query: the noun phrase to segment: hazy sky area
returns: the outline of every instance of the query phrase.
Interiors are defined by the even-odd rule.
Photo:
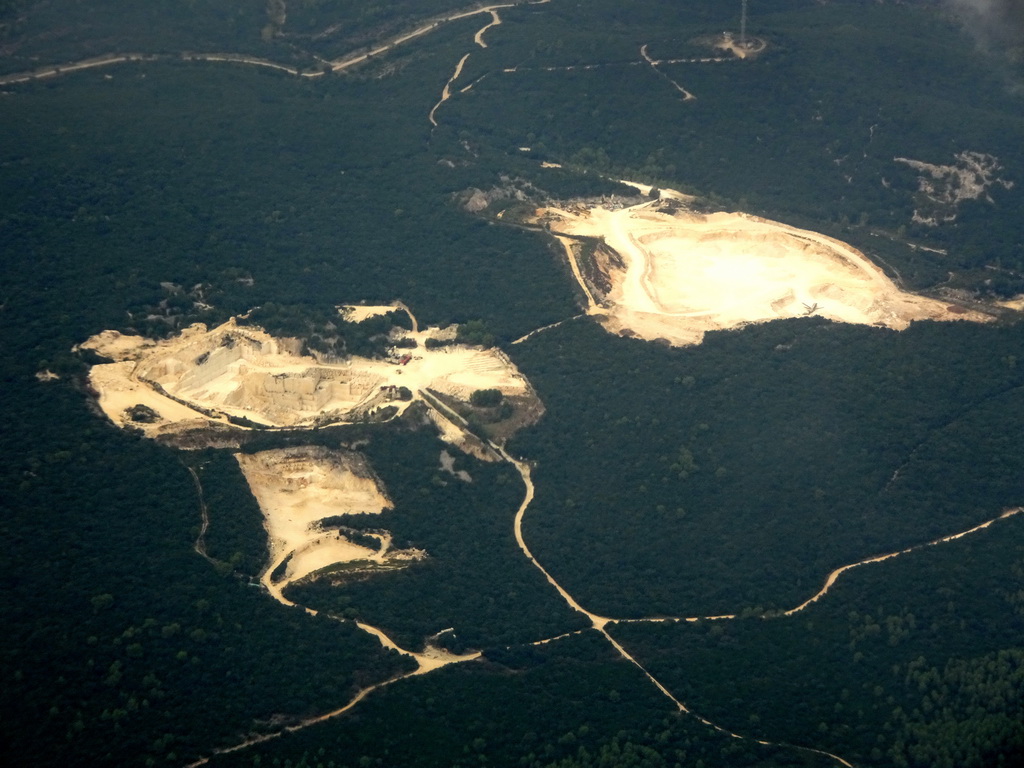
[[[969,27],[986,42],[995,42],[1012,46],[1024,44],[1024,0],[948,0],[962,15]]]

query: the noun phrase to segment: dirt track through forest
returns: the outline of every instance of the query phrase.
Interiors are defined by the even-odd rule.
[[[947,535],[893,552],[869,557],[840,567],[834,570],[827,576],[823,585],[817,592],[796,607],[780,612],[765,613],[761,618],[768,619],[779,617],[789,617],[805,610],[825,596],[844,573],[859,567],[882,562],[901,556],[960,539],[988,528],[995,523],[1015,516],[1024,511],[1024,506],[1007,510],[997,516],[964,531]],[[636,619],[615,619],[615,623],[640,623],[717,621],[737,619],[737,614],[723,614],[721,615],[681,617],[665,616],[658,616]]]
[[[201,515],[201,526],[193,546],[194,551],[206,560],[212,564],[217,564],[217,561],[212,558],[208,553],[205,541],[205,537],[209,527],[210,520],[201,482],[195,470],[191,467],[186,467],[192,478],[195,486]]]
[[[620,643],[611,636],[606,627],[617,620],[595,614],[585,609],[540,563],[531,552],[523,536],[522,525],[526,512],[534,498],[535,490],[529,465],[523,461],[514,458],[501,447],[494,444],[494,449],[510,464],[516,469],[524,483],[524,497],[514,521],[515,538],[524,555],[545,577],[571,608],[585,616],[591,623],[593,629],[601,633],[622,658],[638,668],[658,690],[672,702],[680,713],[693,716],[706,726],[737,739],[748,738],[727,729],[695,713],[682,702]],[[754,740],[759,744],[793,749],[812,753],[831,758],[847,768],[855,768],[852,764],[837,755],[810,747],[759,740]],[[568,633],[560,637],[566,637],[576,633]]]
[[[787,617],[802,611],[825,596],[841,575],[849,570],[866,565],[881,562],[907,554],[962,538],[988,528],[994,523],[1014,516],[1023,511],[1021,507],[1008,510],[998,516],[964,531],[942,537],[897,551],[864,559],[860,561],[843,566],[830,573],[821,589],[811,597],[793,609],[785,611],[782,615]]]
[[[482,49],[487,47],[483,37],[487,30],[502,23],[497,10],[520,6],[546,4],[552,0],[527,0],[527,2],[513,2],[469,9],[428,21],[411,31],[402,33],[362,54],[353,53],[333,60],[325,60],[313,56],[323,64],[324,69],[302,70],[259,57],[222,52],[182,52],[177,54],[111,53],[63,64],[49,65],[37,69],[0,76],[0,86],[17,84],[71,73],[83,70],[131,62],[172,60],[234,63],[273,69],[304,78],[316,78],[325,75],[327,70],[334,72],[342,72],[373,58],[378,57],[408,42],[424,36],[451,22],[481,14],[491,14],[491,20],[475,34],[474,40]]]
[[[696,96],[690,92],[669,76],[659,68],[659,62],[651,58],[648,54],[648,45],[645,44],[641,47],[640,52],[643,58],[650,66],[654,72],[665,79],[675,87],[684,96],[683,101],[691,101],[696,99]]]
[[[452,94],[451,89],[455,82],[460,76],[467,61],[472,53],[466,53],[457,64],[454,72],[445,85],[439,100],[433,107],[427,117],[433,127],[437,127],[438,123],[435,116],[437,111],[444,103],[450,99]],[[498,9],[513,7],[517,4],[508,4],[491,6],[480,9],[477,13],[490,13],[492,19],[474,34],[474,43],[481,48],[488,48],[484,36],[488,30],[503,23],[498,11]],[[551,0],[538,0],[537,2],[528,4],[542,4]],[[473,84],[459,91],[460,93],[468,91]]]

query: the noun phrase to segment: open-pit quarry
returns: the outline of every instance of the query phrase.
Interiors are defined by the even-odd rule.
[[[478,389],[495,389],[520,403],[537,401],[531,387],[503,352],[456,343],[456,327],[420,329],[416,317],[402,304],[382,306],[345,305],[338,309],[352,323],[401,309],[408,313],[414,330],[391,329],[388,353],[379,359],[305,355],[300,339],[273,337],[260,327],[239,324],[234,318],[212,329],[197,323],[171,339],[155,340],[106,330],[74,348],[94,353],[107,361],[91,365],[89,380],[102,411],[116,426],[141,430],[147,437],[175,444],[185,432],[193,436],[184,447],[237,447],[241,441],[230,436],[254,429],[286,429],[301,431],[320,426],[394,417],[419,400],[448,443],[486,459],[499,460],[499,454],[465,429],[460,416],[446,403],[467,404]],[[275,600],[293,606],[283,592],[288,585],[329,572],[363,572],[400,568],[429,555],[417,549],[394,549],[391,534],[382,528],[349,527],[344,522],[347,516],[377,515],[392,507],[386,491],[363,454],[310,445],[234,455],[263,514],[270,550],[259,580]],[[382,630],[357,621],[358,627],[378,638],[383,645],[415,659],[419,675],[450,663],[478,658],[479,652],[455,655],[435,646],[429,637],[422,653],[399,648]],[[363,690],[352,702],[336,712],[309,720],[307,725],[342,712],[384,682]],[[466,483],[472,478],[452,472]]]
[[[256,326],[242,326],[233,319],[211,330],[201,324],[193,325],[174,338],[158,341],[106,331],[79,345],[113,362],[92,366],[89,379],[105,414],[118,426],[139,428],[152,438],[169,437],[183,429],[212,424],[297,429],[364,420],[384,411],[399,414],[430,390],[464,402],[478,389],[497,389],[509,397],[531,396],[529,384],[502,352],[454,343],[455,329],[430,328],[420,331],[393,331],[396,346],[382,359],[315,357],[303,353],[300,340],[275,338]]]
[[[301,340],[274,337],[259,327],[239,325],[234,318],[213,329],[196,323],[176,337],[158,341],[106,330],[78,346],[112,361],[91,366],[90,382],[104,413],[116,426],[140,429],[150,438],[172,440],[187,429],[206,436],[193,443],[197,446],[223,443],[223,430],[286,428],[295,430],[364,420],[378,414],[397,415],[419,399],[448,443],[486,459],[497,460],[497,454],[459,424],[461,418],[441,400],[466,404],[478,389],[495,389],[512,398],[536,399],[528,383],[503,352],[454,343],[457,328],[421,330],[410,312],[414,330],[393,329],[391,339],[395,344],[383,358],[319,358],[303,354]],[[423,552],[392,550],[390,534],[382,530],[356,532],[338,524],[324,528],[323,520],[348,515],[379,514],[392,504],[363,455],[352,451],[332,451],[316,446],[297,447],[235,456],[262,511],[270,543],[269,559],[260,580],[276,600],[290,604],[283,594],[286,585],[357,560],[369,568],[397,567],[423,556]],[[341,313],[357,321],[394,311],[394,306],[344,306]]]
[[[882,326],[902,330],[915,320],[988,320],[984,314],[903,291],[860,251],[831,237],[745,214],[721,212],[702,214],[686,210],[678,203],[655,200],[624,208],[580,204],[538,209],[536,218],[564,245],[574,274],[587,297],[588,313],[598,318],[609,332],[679,345],[699,344],[706,332],[777,319],[816,315],[835,321]]]
[[[236,454],[237,461],[263,513],[270,543],[270,557],[260,580],[269,593],[281,602],[291,604],[283,595],[284,588],[311,575],[346,563],[361,562],[370,567],[396,566],[424,556],[417,550],[391,550],[391,535],[383,530],[364,531],[358,538],[353,531],[335,523],[349,515],[379,514],[392,506],[384,488],[364,457],[357,452],[332,450],[318,446],[300,446],[249,454]],[[329,518],[336,524],[323,525]]]

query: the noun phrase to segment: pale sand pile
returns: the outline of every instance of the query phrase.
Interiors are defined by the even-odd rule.
[[[745,45],[741,45],[739,41],[734,38],[732,32],[724,32],[721,36],[711,39],[711,44],[714,49],[727,52],[740,59],[745,59],[755,57],[767,48],[767,42],[761,38],[751,37],[747,38]]]
[[[89,377],[104,412],[116,425],[140,427],[152,438],[175,431],[184,423],[226,422],[228,415],[271,427],[301,427],[350,421],[386,405],[402,411],[418,398],[420,390],[431,388],[465,401],[477,389],[495,388],[510,396],[529,394],[530,386],[507,357],[500,352],[453,344],[427,350],[426,340],[451,341],[455,328],[396,333],[396,338],[411,338],[417,343],[413,349],[393,348],[390,359],[376,360],[355,357],[342,361],[323,361],[301,354],[298,340],[274,338],[259,328],[238,326],[233,319],[211,331],[199,323],[177,337],[159,342],[106,330],[80,346],[119,362],[93,366]],[[133,421],[125,411],[142,403],[159,416],[151,422]],[[396,400],[397,387],[405,387],[413,393],[413,401]],[[395,308],[359,308],[368,316]]]
[[[678,200],[684,202],[692,202],[696,200],[695,196],[683,193],[675,190],[658,188],[659,194],[659,199],[665,199]],[[656,188],[650,185],[622,179],[617,179],[618,182],[636,189],[642,194],[646,196],[650,196],[651,192]]]
[[[836,321],[905,329],[912,320],[988,320],[986,315],[902,291],[859,250],[827,236],[740,213],[699,214],[658,210],[658,202],[651,202],[615,211],[603,208],[542,208],[538,214],[567,248],[574,273],[589,296],[589,313],[600,316],[607,330],[650,340],[662,338],[675,345],[699,344],[706,331],[733,328],[754,322],[816,314]],[[621,260],[598,256],[595,267],[612,287],[605,293],[584,282],[572,237],[600,238]]]
[[[337,308],[347,321],[357,323],[361,322],[372,317],[384,315],[395,312],[397,308],[391,305],[341,305]]]
[[[390,552],[391,535],[381,532],[372,534],[381,543],[376,550],[352,543],[338,530],[324,530],[320,524],[324,519],[343,515],[378,514],[393,506],[363,455],[351,452],[334,451],[318,446],[303,446],[251,454],[235,454],[241,469],[263,513],[270,542],[270,559],[261,580],[275,597],[288,584],[335,564],[360,560],[382,563],[389,556],[399,559],[412,559],[414,552]],[[284,575],[273,581],[271,575],[288,558]]]

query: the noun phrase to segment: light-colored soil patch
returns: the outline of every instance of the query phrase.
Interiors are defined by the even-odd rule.
[[[87,350],[92,351],[103,357],[113,360],[125,360],[135,358],[145,349],[156,347],[156,342],[137,335],[123,334],[112,330],[108,330],[95,335],[84,342],[73,347],[72,351]],[[197,332],[194,325],[181,332],[183,338]]]
[[[401,567],[426,556],[420,549],[396,550],[391,548],[391,535],[383,531],[367,533],[380,542],[376,550],[349,541],[343,531],[323,529],[322,520],[348,515],[379,514],[393,506],[381,483],[363,455],[349,451],[332,450],[317,446],[303,446],[251,454],[236,454],[236,458],[263,512],[270,543],[269,559],[260,581],[275,599],[286,605],[295,605],[283,595],[283,590],[290,584],[333,566],[361,561],[367,565]],[[422,674],[449,664],[479,658],[479,652],[455,655],[436,647],[428,641],[423,652],[415,653],[401,648],[380,629],[358,621],[360,628],[376,637],[384,647],[395,650],[416,660],[418,668],[414,674]],[[275,572],[285,563],[284,573],[274,577]]]
[[[445,450],[440,453],[440,469],[466,483],[472,483],[472,478],[470,474],[464,470],[455,470],[455,458]]]
[[[1017,296],[1015,298],[998,302],[998,305],[1018,311],[1024,311],[1024,296]]]
[[[338,307],[339,313],[343,316],[345,320],[350,322],[359,323],[369,318],[388,314],[396,311],[397,307],[393,305],[342,305]]]
[[[431,407],[427,411],[427,417],[438,429],[443,440],[467,454],[486,462],[494,462],[500,460],[500,456],[486,443],[468,430],[466,422],[456,413],[436,397],[427,394],[421,393]]]
[[[1003,169],[997,158],[985,153],[967,151],[956,154],[952,165],[937,165],[902,157],[895,157],[894,162],[906,165],[918,172],[918,205],[912,217],[914,222],[931,226],[955,221],[959,205],[964,201],[983,199],[990,203],[994,202],[988,190],[998,186],[1008,190],[1013,187],[1013,182],[1001,179],[997,174]]]
[[[331,450],[317,446],[304,446],[250,454],[236,454],[240,467],[263,513],[270,542],[269,562],[260,580],[277,599],[286,585],[334,565],[360,560],[382,563],[389,554],[390,536],[384,533],[373,533],[380,545],[375,549],[351,542],[340,530],[323,528],[322,520],[345,515],[378,514],[392,505],[378,479],[363,456],[357,453]],[[275,575],[275,571],[287,561],[284,573]]]
[[[350,358],[343,360],[323,360],[300,354],[301,344],[295,339],[276,339],[258,327],[240,326],[233,320],[211,330],[201,325],[192,326],[177,337],[161,342],[106,331],[81,345],[117,362],[93,366],[89,378],[105,413],[116,425],[138,427],[154,438],[171,434],[187,423],[194,428],[196,422],[251,422],[270,427],[299,428],[358,420],[381,408],[391,407],[400,412],[422,397],[419,391],[430,388],[464,401],[477,389],[495,388],[510,396],[530,394],[529,385],[503,352],[453,344],[455,328],[396,333],[396,341],[405,338],[415,343],[414,347],[392,349],[387,359]],[[364,317],[394,311],[396,307],[352,307],[352,314]],[[142,421],[128,411],[141,404],[150,411]],[[400,387],[412,393],[409,400],[401,400]],[[427,341],[448,343],[429,350]]]
[[[695,196],[680,192],[676,190],[665,188],[657,188],[659,194],[658,199],[675,200],[687,203],[691,203],[697,200]],[[656,188],[651,185],[641,183],[622,179],[616,179],[620,183],[629,186],[637,190],[642,194],[649,197]]]
[[[207,423],[210,419],[197,411],[157,392],[148,385],[134,378],[135,363],[128,361],[94,366],[90,372],[90,384],[99,395],[99,404],[106,415],[118,426],[141,428],[149,437],[159,437],[169,423],[182,428],[191,428]],[[135,422],[127,411],[140,405],[150,408],[155,415],[155,422]]]
[[[575,274],[589,297],[588,312],[599,317],[609,331],[651,340],[662,339],[676,345],[698,344],[707,331],[734,328],[750,323],[815,314],[837,321],[905,329],[912,320],[987,320],[986,315],[902,291],[859,250],[827,236],[744,214],[723,212],[705,215],[663,207],[655,201],[623,209],[584,206],[540,209],[538,216],[566,246]],[[583,250],[576,238],[596,238],[620,257],[614,260],[596,258],[590,268],[597,270],[608,291],[584,282],[579,258]]]
[[[713,39],[712,44],[713,49],[727,52],[740,59],[752,58],[763,52],[767,46],[767,42],[761,38],[749,37],[743,42],[736,40],[731,32],[725,32],[719,37]]]
[[[422,652],[418,653],[408,651],[400,647],[379,629],[363,623],[357,622],[359,628],[378,638],[382,646],[388,649],[397,651],[414,659],[419,666],[413,675],[425,674],[450,664],[474,660],[481,657],[482,653],[478,651],[457,655],[444,650],[428,642]]]

